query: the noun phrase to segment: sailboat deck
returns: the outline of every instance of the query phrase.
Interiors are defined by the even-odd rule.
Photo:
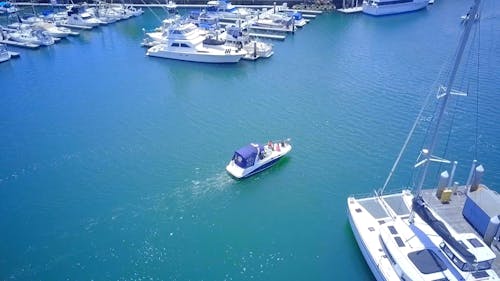
[[[466,194],[466,187],[462,186],[457,188],[456,192],[454,192],[449,203],[444,204],[435,196],[436,192],[436,189],[430,189],[422,190],[422,195],[426,203],[430,205],[432,209],[452,227],[456,231],[460,233],[469,232],[476,233],[480,237],[482,237],[467,221],[462,214],[462,210],[464,206],[467,197]],[[500,274],[500,243],[497,243],[491,247],[497,257],[492,267],[497,274]]]

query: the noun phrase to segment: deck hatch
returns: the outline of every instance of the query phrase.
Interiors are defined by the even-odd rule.
[[[409,253],[408,256],[412,262],[418,269],[418,270],[424,274],[429,274],[443,271],[447,269],[444,263],[432,250],[428,249],[423,249],[425,250],[416,251]]]
[[[388,228],[392,235],[393,234],[398,234],[398,233],[394,226],[388,226]]]

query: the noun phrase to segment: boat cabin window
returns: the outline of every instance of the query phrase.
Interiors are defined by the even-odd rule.
[[[468,271],[485,270],[490,269],[493,262],[492,260],[478,262],[476,266],[472,265],[474,264],[467,263],[463,261],[453,253],[446,243],[441,243],[440,247],[443,251],[449,258],[460,270],[464,271]]]
[[[424,274],[429,274],[439,272],[446,270],[446,267],[444,263],[432,250],[428,249],[417,251],[409,253],[408,256],[411,261],[418,269],[418,270]]]
[[[184,43],[180,43],[180,47],[190,48],[189,47],[188,45]]]
[[[172,43],[171,46],[174,47],[179,47],[179,43]]]
[[[235,153],[233,157],[234,163],[238,166],[242,168],[246,168],[254,165],[254,158],[250,157],[246,159],[237,153]]]

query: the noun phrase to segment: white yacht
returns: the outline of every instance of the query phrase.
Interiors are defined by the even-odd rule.
[[[159,44],[166,43],[169,30],[170,27],[180,22],[181,18],[179,15],[174,15],[176,16],[166,18],[162,21],[162,25],[159,27],[154,29],[154,31],[148,32],[147,32],[143,29],[145,36],[141,44],[143,46],[151,47]]]
[[[291,151],[292,147],[289,139],[275,142],[269,141],[268,144],[256,144],[252,143],[235,151],[232,158],[226,167],[226,171],[234,177],[238,179],[246,178],[273,166],[275,164],[284,156]]]
[[[281,30],[286,31],[294,31],[295,29],[294,19],[291,17],[283,14],[271,13],[261,13],[258,17],[253,19],[249,21],[249,26],[247,27],[251,29],[254,28],[264,28]]]
[[[78,26],[91,27],[95,27],[103,23],[93,16],[82,7],[76,5],[71,7],[70,8],[67,12],[67,18],[65,22],[65,24],[69,25]]]
[[[196,62],[215,63],[237,63],[242,57],[246,55],[246,51],[234,47],[222,45],[208,45],[203,43],[205,37],[201,35],[197,26],[192,23],[178,23],[173,26],[169,27],[165,39],[165,43],[159,44],[149,48],[146,54],[150,56],[173,59]]]
[[[9,52],[6,48],[4,44],[0,44],[0,63],[3,62],[7,61],[11,58],[11,54]]]
[[[63,38],[68,36],[69,35],[77,35],[79,34],[72,31],[68,28],[60,26],[56,26],[54,23],[46,22],[37,22],[32,25],[32,28],[36,30],[37,29],[43,30],[44,31],[51,36],[55,38]]]
[[[375,0],[364,0],[362,7],[362,11],[367,14],[377,16],[397,14],[415,11],[425,8],[429,4],[429,0]]]
[[[244,8],[239,8],[233,5],[231,2],[223,0],[212,0],[207,2],[206,12],[213,13],[215,14],[223,19],[245,19],[249,17],[253,14],[252,10]]]
[[[371,197],[350,196],[347,200],[347,212],[352,231],[359,247],[376,280],[380,281],[405,280],[436,280],[459,281],[464,280],[477,281],[481,280],[496,281],[500,280],[493,266],[497,262],[495,252],[474,232],[458,232],[441,216],[424,199],[422,190],[430,164],[434,161],[445,165],[451,162],[433,155],[442,124],[443,116],[450,98],[463,94],[451,89],[474,21],[470,20],[466,23],[458,48],[452,70],[449,73],[448,84],[440,89],[437,96],[439,104],[438,110],[429,134],[430,145],[421,151],[414,168],[419,169],[420,179],[413,192],[406,189],[400,192],[384,194],[385,189],[400,160],[421,117],[422,109],[382,188]],[[473,172],[479,170],[474,161],[466,186],[470,184],[472,178],[481,178]],[[450,187],[456,165],[455,161],[450,178],[440,181],[440,185]],[[476,0],[470,14],[478,14],[480,0]],[[452,189],[446,189],[448,195],[452,193]],[[500,206],[496,204],[497,212],[500,212]],[[460,208],[452,211],[461,212]],[[494,227],[493,234],[497,231]]]
[[[38,45],[38,46],[42,45],[46,46],[53,45],[55,42],[54,38],[44,31],[40,30],[34,30],[30,28],[25,29],[20,29],[13,31],[7,31],[7,39],[13,41],[19,42],[20,43]]]
[[[242,58],[245,59],[254,60],[258,58],[269,58],[274,54],[273,49],[273,45],[269,43],[258,41],[250,37],[248,31],[239,27],[233,26],[229,26],[223,34],[223,39],[225,40],[225,44],[236,47],[242,48],[248,53]]]

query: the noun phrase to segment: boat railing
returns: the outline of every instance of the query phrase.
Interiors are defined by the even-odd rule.
[[[364,199],[376,197],[380,197],[384,196],[383,194],[379,194],[380,189],[374,189],[372,192],[368,193],[367,192],[363,193],[352,193],[348,195],[348,197],[352,197],[358,199],[356,200],[363,199]],[[399,187],[401,188],[397,188],[389,189],[387,193],[388,194],[399,194],[404,191],[407,190],[411,190],[411,188],[409,187]]]

